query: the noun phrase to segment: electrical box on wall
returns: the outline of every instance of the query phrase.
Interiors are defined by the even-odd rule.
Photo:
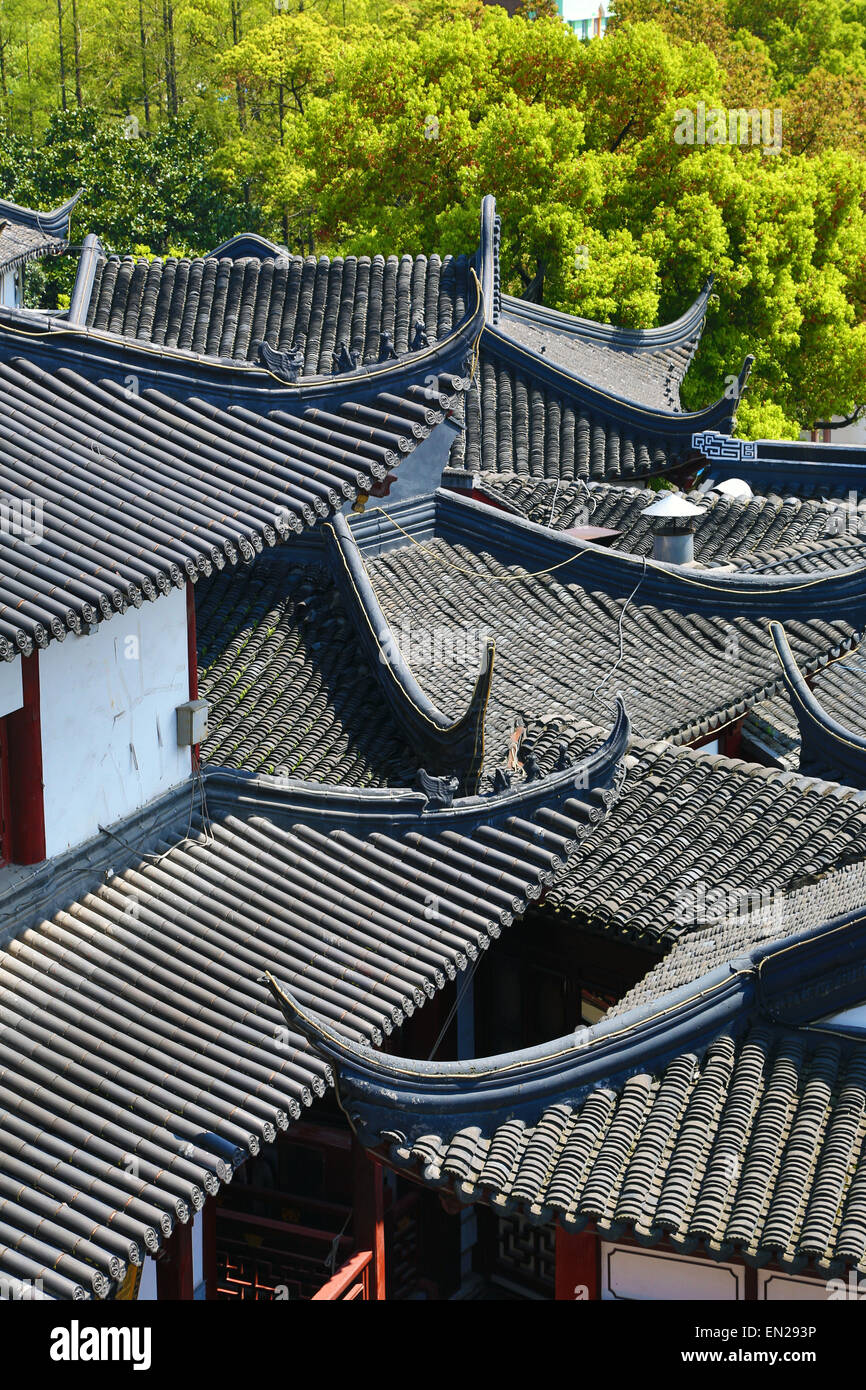
[[[207,700],[197,699],[186,702],[176,708],[177,721],[177,737],[178,745],[182,747],[193,746],[202,742],[207,734],[209,705]]]

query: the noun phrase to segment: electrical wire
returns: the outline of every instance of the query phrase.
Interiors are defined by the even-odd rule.
[[[616,661],[609,671],[598,683],[592,693],[592,698],[595,702],[599,692],[618,668],[624,657],[624,646],[623,623],[627,609],[643,583],[646,575],[647,561],[646,556],[643,556],[643,573],[625,603],[620,613],[618,624],[619,654]]]

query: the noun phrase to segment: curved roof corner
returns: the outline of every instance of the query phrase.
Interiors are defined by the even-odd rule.
[[[801,738],[800,771],[826,777],[866,791],[866,737],[844,726],[827,713],[810,688],[797,663],[782,624],[774,620],[770,625],[772,640],[783,670],[783,678],[798,724]]]

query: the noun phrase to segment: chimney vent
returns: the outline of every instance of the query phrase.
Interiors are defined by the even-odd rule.
[[[654,530],[653,557],[659,561],[679,565],[694,564],[694,535],[697,517],[704,511],[687,500],[682,494],[666,491],[654,502],[644,510],[644,514],[652,518]]]

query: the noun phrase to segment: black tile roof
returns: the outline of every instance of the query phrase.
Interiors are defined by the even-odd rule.
[[[666,1241],[680,1251],[703,1250],[721,1261],[741,1256],[754,1265],[777,1259],[783,1269],[866,1267],[866,1164],[860,1138],[866,1106],[866,1047],[758,1024],[740,1039],[722,1033],[700,1057],[687,1052],[656,1072],[644,1071],[594,1091],[579,1105],[551,1103],[531,1125],[514,1118],[490,1131],[472,1120],[463,1128],[436,1129],[407,1141],[393,1131],[381,1136],[379,1148],[392,1167],[422,1179],[425,1185],[453,1192],[462,1203],[485,1202],[501,1213],[516,1212],[536,1225],[557,1219],[572,1230],[591,1226],[609,1240],[628,1234],[647,1246]]]
[[[545,896],[546,907],[568,914],[585,930],[635,941],[658,951],[682,939],[687,960],[692,940],[719,937],[719,949],[740,941],[743,916],[766,907],[772,917],[791,891],[850,862],[866,860],[866,793],[817,777],[807,777],[699,750],[636,744],[621,798],[601,833],[594,832]],[[585,733],[567,741],[573,756],[580,749]],[[540,761],[546,767],[551,754],[541,746]],[[829,902],[826,918],[842,909]]]
[[[780,677],[766,625],[759,612],[745,616],[724,612],[678,611],[668,602],[654,600],[649,583],[646,598],[637,590],[624,617],[624,595],[606,590],[598,580],[603,568],[582,571],[580,559],[555,573],[534,574],[522,565],[503,557],[492,536],[489,546],[474,538],[463,543],[438,537],[420,544],[405,545],[368,562],[369,576],[390,628],[412,643],[412,633],[467,632],[496,640],[497,659],[488,713],[487,748],[505,748],[516,714],[594,719],[600,698],[603,707],[612,688],[625,692],[637,734],[646,738],[667,737],[684,743],[724,727],[777,687]],[[468,644],[469,658],[435,661],[416,669],[417,678],[441,709],[457,712],[467,707],[476,668],[473,644]],[[855,630],[832,618],[828,616],[787,623],[801,658],[811,669],[850,646]]]
[[[652,1004],[523,1052],[434,1065],[384,1056],[345,1037],[275,980],[270,985],[289,1025],[302,1031],[317,1054],[335,1068],[342,1107],[363,1143],[396,1169],[454,1194],[462,1203],[485,1202],[500,1212],[518,1212],[537,1225],[559,1221],[568,1229],[591,1228],[610,1239],[631,1235],[647,1246],[665,1241],[686,1252],[700,1247],[719,1260],[777,1261],[784,1270],[866,1268],[866,1162],[862,1142],[866,1102],[866,1046],[861,1029],[826,1024],[821,1017],[862,1001],[866,972],[862,910],[749,952]]]
[[[690,499],[705,510],[696,522],[695,557],[700,564],[732,563],[744,571],[767,573],[811,573],[863,563],[866,549],[858,537],[834,533],[839,511],[831,502],[756,495],[748,501],[739,501],[715,492],[691,493]],[[651,519],[644,517],[645,508],[659,497],[653,490],[598,482],[588,484],[570,479],[537,478],[483,471],[475,476],[475,489],[536,523],[562,530],[585,525],[611,528],[621,533],[610,542],[610,548],[650,556],[654,545]],[[459,485],[464,473],[448,469],[442,483]]]
[[[724,868],[689,865],[675,886],[678,935],[659,939],[671,949],[604,1014],[607,1019],[628,1015],[636,1009],[652,1006],[660,999],[764,945],[783,940],[862,907],[866,899],[866,853],[860,817],[865,801],[849,802],[852,818],[858,822],[840,839],[838,861],[826,854],[809,864],[805,876],[792,860],[772,865],[769,873],[755,874],[751,846],[745,867],[753,879],[747,886],[724,877]],[[811,815],[817,828],[821,815],[814,803],[815,780],[807,784],[813,793]],[[826,797],[851,794],[824,784]]]
[[[146,260],[115,256],[99,259],[86,317],[86,326],[162,347],[175,348],[218,358],[258,363],[261,341],[279,350],[303,348],[303,375],[331,374],[333,354],[342,342],[358,352],[361,364],[380,360],[380,335],[388,332],[398,356],[409,352],[416,322],[421,319],[431,342],[447,336],[466,315],[472,303],[469,256],[303,257]]]
[[[662,474],[696,457],[691,438],[696,431],[714,429],[729,432],[735,424],[735,403],[724,398],[704,411],[687,415],[639,405],[640,396],[618,396],[611,394],[609,385],[593,386],[563,370],[557,370],[546,357],[519,351],[519,346],[487,326],[483,335],[477,386],[467,397],[465,441],[454,441],[450,464],[472,472],[495,471],[538,478],[589,479],[627,482]]]
[[[498,327],[516,342],[532,351],[543,355],[575,376],[603,390],[660,411],[681,411],[679,388],[692,357],[695,344],[687,343],[678,348],[647,351],[618,350],[610,343],[589,340],[557,332],[507,312],[498,322]]]
[[[228,398],[223,409],[195,397],[184,400],[147,388],[138,395],[112,378],[97,380],[64,367],[50,371],[25,358],[11,356],[0,364],[0,488],[8,505],[21,511],[21,527],[6,527],[0,541],[0,655],[9,660],[125,607],[254,554],[312,525],[382,479],[453,409],[453,397],[441,394],[432,400],[423,386],[405,383],[395,396],[383,389],[361,404],[335,385],[329,398],[308,404],[275,394],[259,414]],[[440,387],[461,391],[463,378],[441,376]],[[44,510],[36,523],[37,502]]]
[[[674,746],[661,747],[638,741],[620,803],[601,830],[593,832],[545,895],[548,908],[569,915],[582,929],[637,941],[658,951],[702,929],[696,897],[693,918],[686,909],[699,886],[707,912],[722,890],[748,906],[762,892],[775,903],[799,883],[866,855],[866,807],[861,793],[814,778],[803,778],[740,760]],[[208,762],[326,782],[396,786],[413,784],[425,759],[403,736],[394,718],[382,718],[379,685],[328,573],[313,565],[287,575],[275,565],[216,577],[197,590],[200,692],[211,702],[210,726],[202,755]],[[561,691],[551,707],[550,686],[532,675],[523,686],[526,741],[544,772],[553,769],[563,743],[573,758],[581,757],[596,734],[565,708]],[[493,697],[488,717],[486,786],[506,757],[510,724],[496,698],[496,677],[503,672],[502,659],[494,672]],[[646,676],[645,693],[657,686],[657,673]]]
[[[649,329],[629,330],[615,325],[598,323],[510,296],[501,296],[501,312],[493,319],[499,329],[534,352],[545,355],[585,381],[625,398],[666,411],[680,411],[679,389],[700,341],[713,284],[712,275],[695,301],[675,321]]]
[[[484,779],[505,764],[515,723],[526,727],[526,745],[556,757],[558,743],[579,720],[603,721],[614,690],[624,690],[639,735],[685,743],[720,730],[781,687],[782,677],[763,618],[728,612],[695,611],[687,588],[681,613],[670,602],[633,595],[622,622],[622,658],[619,653],[620,617],[641,570],[618,588],[608,570],[614,557],[595,551],[585,587],[542,560],[510,564],[491,532],[485,545],[489,508],[475,508],[479,528],[461,543],[440,537],[407,544],[406,525],[417,523],[417,536],[432,536],[444,493],[380,514],[369,509],[350,529],[360,546],[377,611],[352,604],[330,576],[325,546],[305,550],[303,571],[289,572],[277,554],[247,576],[221,575],[199,591],[199,689],[213,704],[204,755],[212,762],[255,770],[279,770],[315,780],[381,785],[410,785],[421,766],[432,769],[417,733],[383,697],[383,656],[398,648],[425,698],[454,720],[467,708],[487,641],[497,646],[486,720]],[[857,640],[850,624],[818,616],[788,623],[800,658],[811,672]],[[380,636],[381,657],[362,638],[365,623]],[[369,545],[400,542],[377,557]]]
[[[246,1157],[274,1139],[330,1083],[330,1069],[311,1053],[302,1036],[285,1027],[260,978],[263,970],[279,971],[306,1002],[354,1037],[378,1042],[472,961],[540,893],[576,842],[606,811],[629,735],[622,710],[611,737],[589,760],[537,785],[484,800],[470,799],[441,812],[427,810],[421,794],[329,794],[327,789],[219,775],[207,779],[208,817],[192,811],[187,785],[152,810],[148,852],[131,849],[125,826],[62,869],[51,863],[0,904],[8,936],[0,960],[0,1277],[40,1279],[51,1298],[106,1297],[131,1263],[159,1249],[178,1220],[185,1221]],[[52,895],[64,905],[47,921],[43,906]]]
[[[208,733],[201,752],[205,762],[266,773],[283,772],[295,777],[332,784],[406,786],[414,784],[421,763],[390,718],[384,718],[378,685],[332,579],[323,565],[264,565],[263,560],[246,569],[214,576],[196,586],[196,611],[200,695],[210,702]]]
[[[828,715],[858,733],[866,732],[864,709],[866,705],[866,668],[863,655],[858,648],[816,672],[811,678],[813,691]],[[799,765],[800,736],[796,718],[787,692],[783,691],[753,708],[749,713],[744,724],[744,735],[752,745],[758,747],[778,765],[796,769]]]

